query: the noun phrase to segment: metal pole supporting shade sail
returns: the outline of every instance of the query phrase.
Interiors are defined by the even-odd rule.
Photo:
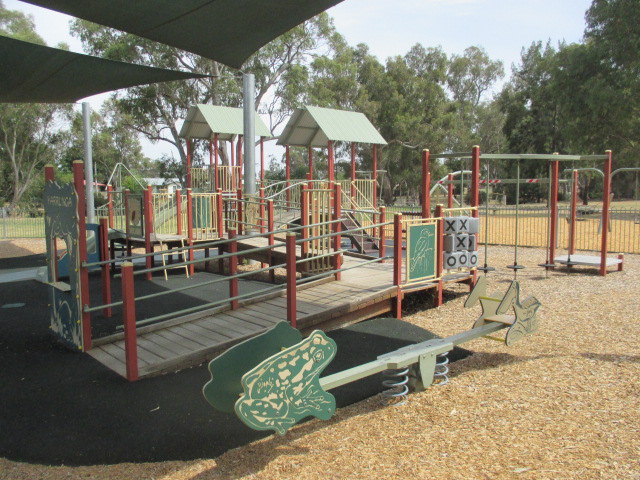
[[[205,77],[204,75],[150,67],[109,60],[30,43],[0,35],[0,103],[72,103],[89,96],[114,90],[145,84]]]
[[[304,21],[343,1],[340,0],[134,0],[23,0],[29,3],[91,21],[185,50],[239,69],[246,59],[263,46]]]

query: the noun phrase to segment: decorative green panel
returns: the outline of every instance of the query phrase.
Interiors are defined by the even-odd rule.
[[[244,374],[266,359],[302,341],[302,336],[298,330],[292,327],[287,322],[282,321],[266,332],[236,345],[209,363],[209,371],[212,379],[203,388],[203,394],[207,401],[215,408],[221,411],[230,413],[234,412],[234,406],[243,391],[241,380]]]
[[[301,420],[309,416],[313,416],[325,420],[330,419],[336,409],[335,398],[321,388],[319,375],[335,356],[337,349],[335,342],[320,331],[314,331],[310,336],[301,342],[269,358],[244,375],[241,380],[244,392],[235,405],[235,410],[239,418],[248,426],[257,430],[273,430],[281,435]]]
[[[49,269],[49,296],[51,319],[51,329],[65,344],[76,350],[83,350],[83,339],[81,323],[81,289],[79,271],[80,265],[78,247],[79,228],[77,218],[77,196],[73,184],[61,185],[49,181],[45,186],[44,202],[45,212],[45,229],[47,244],[47,258]],[[57,248],[66,249],[68,276],[69,283],[54,282],[54,268],[57,261],[56,239],[64,241],[64,245],[57,244]]]
[[[407,283],[435,277],[436,273],[436,257],[437,249],[436,245],[437,235],[436,223],[408,225],[407,230],[407,263],[406,279]]]

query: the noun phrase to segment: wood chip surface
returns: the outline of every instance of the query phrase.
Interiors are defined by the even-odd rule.
[[[543,305],[539,311],[540,331],[511,347],[484,338],[463,345],[477,353],[452,365],[450,384],[411,395],[406,406],[383,407],[378,396],[340,410],[330,421],[312,421],[293,428],[285,437],[273,436],[231,451],[217,458],[185,462],[77,467],[29,465],[0,459],[0,479],[154,479],[158,480],[255,479],[484,479],[640,479],[640,255],[627,255],[623,272],[612,272],[604,279],[593,269],[578,266],[569,275],[564,268],[548,274],[536,264],[545,262],[544,250],[520,248],[518,262],[528,267],[518,273],[524,297],[534,294]],[[404,319],[446,337],[469,328],[480,313],[480,307],[463,309],[468,287],[462,285],[449,288],[443,308],[422,310]],[[504,266],[513,263],[513,248],[490,247],[488,263],[499,270],[488,275],[489,291],[505,291],[514,274]]]

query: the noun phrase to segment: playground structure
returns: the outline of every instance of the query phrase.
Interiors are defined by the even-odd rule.
[[[541,304],[532,296],[520,303],[520,284],[513,280],[503,297],[497,292],[490,296],[486,295],[486,278],[481,276],[464,305],[469,308],[481,303],[482,313],[471,330],[443,339],[435,339],[405,347],[393,352],[381,355],[374,361],[321,378],[321,373],[335,357],[337,347],[334,341],[317,329],[303,340],[298,331],[282,322],[263,334],[237,345],[209,363],[210,380],[203,388],[203,395],[213,407],[224,412],[234,412],[248,427],[258,430],[273,430],[281,436],[302,419],[313,416],[326,421],[336,412],[335,397],[326,391],[378,373],[393,372],[394,381],[382,385],[394,387],[382,393],[402,402],[406,401],[410,384],[417,392],[425,390],[449,372],[443,357],[456,346],[477,338],[490,335],[508,327],[504,342],[509,346],[538,329],[536,313]]]

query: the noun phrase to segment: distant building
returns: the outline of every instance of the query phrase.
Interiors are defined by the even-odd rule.
[[[167,179],[156,177],[152,178],[143,178],[145,185],[151,185],[154,193],[175,193],[176,190],[182,188],[180,181],[176,178],[171,179]]]

